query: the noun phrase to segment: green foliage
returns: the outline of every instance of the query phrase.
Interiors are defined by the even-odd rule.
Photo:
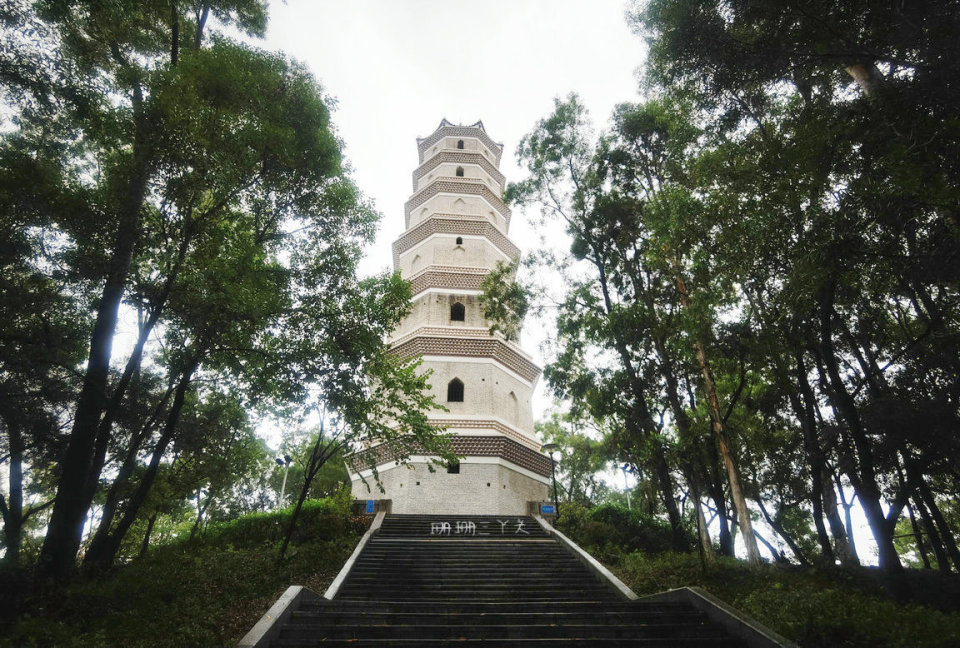
[[[557,527],[576,542],[597,552],[607,560],[617,561],[621,556],[635,552],[653,554],[669,551],[674,547],[673,533],[669,524],[641,511],[610,503],[588,508],[576,503],[561,504],[561,516]]]
[[[491,323],[490,330],[491,334],[500,333],[508,340],[517,340],[525,317],[530,307],[531,294],[530,289],[515,281],[515,274],[518,266],[516,262],[508,264],[499,261],[495,268],[486,275],[481,283],[481,302],[485,319]]]
[[[351,180],[331,120],[331,101],[305,66],[236,39],[236,32],[263,36],[268,4],[260,0],[217,0],[201,3],[16,0],[0,10],[0,94],[4,126],[0,150],[0,416],[0,446],[19,468],[10,471],[11,506],[3,505],[7,562],[15,563],[25,521],[46,533],[39,566],[48,574],[63,578],[75,567],[81,524],[95,501],[104,515],[83,560],[103,566],[138,550],[129,528],[145,534],[157,523],[164,534],[183,521],[184,504],[196,501],[196,520],[234,516],[250,496],[264,457],[251,432],[254,415],[270,414],[289,424],[322,409],[342,423],[336,454],[359,439],[450,452],[421,412],[433,405],[414,363],[389,356],[383,340],[409,309],[409,286],[395,274],[359,279],[356,268],[379,217]],[[136,343],[128,357],[116,357],[112,343],[120,322],[135,322]],[[57,493],[52,509],[26,520]]]
[[[652,0],[635,3],[628,19],[650,45],[642,102],[617,107],[608,132],[594,137],[584,105],[574,96],[555,100],[554,109],[519,143],[518,158],[530,175],[507,191],[511,201],[538,205],[545,221],[560,221],[570,237],[569,255],[549,268],[563,273],[566,294],[558,301],[556,353],[543,372],[553,391],[605,431],[609,444],[655,488],[676,527],[678,516],[669,509],[678,489],[725,514],[724,468],[741,525],[760,516],[789,546],[798,562],[855,563],[836,505],[838,489],[853,490],[873,532],[883,569],[901,569],[892,530],[909,500],[943,567],[960,571],[957,519],[942,514],[956,500],[960,399],[960,307],[957,206],[960,202],[957,103],[956,60],[960,22],[954,1],[882,6],[868,1],[789,3],[772,0]],[[720,547],[732,555],[728,534]]]
[[[960,612],[944,612],[915,604],[902,604],[891,599],[878,584],[875,573],[865,570],[832,570],[803,569],[778,565],[748,566],[729,558],[718,558],[705,569],[697,554],[671,553],[650,554],[637,552],[625,557],[617,569],[620,576],[639,594],[649,594],[683,586],[700,586],[747,614],[803,646],[840,646],[852,648],[927,648],[955,646],[960,639]]]
[[[63,590],[38,591],[22,603],[23,614],[4,628],[0,646],[56,646],[66,648],[122,646],[153,648],[233,646],[291,583],[302,584],[320,593],[331,582],[358,539],[363,523],[350,517],[350,495],[342,493],[334,497],[305,504],[300,527],[287,560],[278,565],[275,550],[291,511],[252,515],[228,522],[211,524],[203,534],[191,540],[180,540],[152,550],[145,556],[97,577],[81,578]]]
[[[609,490],[598,475],[607,468],[612,458],[609,448],[603,443],[581,431],[584,422],[564,414],[553,413],[549,421],[536,423],[535,430],[545,443],[556,443],[559,447],[559,453],[556,464],[556,475],[558,491],[558,501],[577,502],[586,505],[598,502]]]
[[[224,548],[243,545],[249,547],[260,545],[272,546],[280,542],[294,510],[292,506],[275,512],[267,513],[252,513],[231,521],[212,523],[205,528],[200,542],[207,547]],[[294,544],[331,540],[357,532],[351,516],[352,499],[348,489],[342,488],[330,497],[305,501],[301,510],[297,531],[294,537]]]

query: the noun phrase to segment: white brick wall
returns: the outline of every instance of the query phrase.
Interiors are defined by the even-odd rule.
[[[436,325],[460,328],[476,328],[489,329],[489,322],[484,318],[478,295],[451,293],[444,294],[440,293],[429,292],[422,294],[413,300],[411,312],[405,319],[391,337],[396,340],[422,326],[431,326]],[[456,301],[463,303],[465,308],[465,318],[463,322],[450,321],[451,304]]]
[[[502,193],[503,189],[495,178],[494,178],[481,167],[477,164],[463,163],[441,163],[418,180],[417,187],[417,192],[430,183],[440,178],[455,179],[459,177],[477,179],[482,181],[493,191],[498,194]],[[463,176],[457,176],[455,172],[458,167],[463,169]]]
[[[461,415],[494,415],[514,425],[529,434],[533,428],[531,397],[533,386],[511,375],[493,360],[468,358],[444,361],[427,358],[422,365],[423,369],[434,371],[430,377],[431,391],[437,401],[448,408],[450,417]],[[464,382],[464,402],[447,402],[447,385],[454,377]]]
[[[506,222],[503,216],[498,213],[494,207],[478,196],[466,195],[459,196],[447,194],[440,194],[428,200],[422,205],[414,209],[410,216],[409,228],[412,228],[428,218],[432,213],[458,214],[481,216],[490,221],[502,231],[506,232]]]
[[[461,236],[462,244],[456,244],[457,235],[449,234],[437,234],[425,240],[403,253],[399,260],[399,266],[402,276],[407,278],[431,265],[447,267],[462,267],[492,269],[500,262],[509,263],[510,259],[491,242],[484,237],[472,236]]]
[[[546,501],[549,497],[549,485],[544,478],[536,478],[522,473],[505,462],[492,463],[496,458],[473,458],[474,464],[469,457],[461,463],[459,474],[448,474],[442,466],[430,474],[424,462],[411,463],[407,466],[381,468],[380,476],[385,493],[381,494],[372,478],[366,478],[371,490],[358,479],[352,482],[352,491],[354,499],[391,499],[393,513],[440,514],[480,514],[525,515],[529,501]]]

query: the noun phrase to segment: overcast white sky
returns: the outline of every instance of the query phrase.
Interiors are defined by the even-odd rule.
[[[362,269],[366,274],[392,267],[391,243],[403,232],[403,205],[412,192],[411,175],[417,164],[416,138],[431,134],[443,118],[466,125],[482,119],[490,137],[506,146],[500,165],[509,182],[521,176],[514,159],[517,143],[552,107],[553,98],[575,92],[581,96],[596,122],[605,123],[615,104],[637,98],[636,69],[642,64],[645,49],[639,37],[632,34],[624,19],[627,0],[489,0],[477,3],[431,0],[288,0],[272,2],[266,47],[279,50],[306,64],[337,102],[334,123],[345,144],[356,182],[384,215],[376,244],[369,250]],[[515,209],[510,236],[525,251],[538,240],[526,216]],[[538,336],[526,331],[522,345],[542,364]],[[549,404],[541,384],[534,405],[537,418]]]

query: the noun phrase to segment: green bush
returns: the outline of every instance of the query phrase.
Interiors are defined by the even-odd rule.
[[[621,555],[637,551],[658,553],[672,550],[672,530],[668,523],[641,512],[611,503],[605,504],[589,509],[578,503],[567,503],[562,506],[558,528],[580,545],[591,548],[605,560],[616,563]]]
[[[281,541],[288,527],[294,510],[293,506],[276,512],[251,514],[234,520],[211,524],[204,530],[201,540],[205,545],[223,548],[230,546],[250,547],[273,544]],[[305,501],[292,539],[294,543],[330,540],[357,531],[358,521],[351,516],[352,497],[347,489],[342,489],[334,495],[323,499]]]
[[[701,586],[725,601],[804,647],[889,648],[944,648],[960,646],[960,613],[945,613],[922,606],[897,603],[886,596],[870,569],[813,569],[771,564],[751,567],[735,559],[717,558],[704,568],[697,554],[665,552],[653,555],[637,552],[625,556],[616,570],[621,578],[636,592],[641,595],[687,586]]]
[[[305,504],[288,558],[278,563],[276,551],[292,510],[248,516],[232,521],[212,525],[192,540],[182,540],[152,549],[146,556],[96,576],[79,577],[68,587],[37,592],[25,601],[24,611],[11,626],[0,628],[0,647],[26,647],[91,648],[121,646],[132,648],[234,646],[289,585],[300,584],[321,593],[334,578],[358,540],[358,521],[350,516],[350,496],[339,495]]]

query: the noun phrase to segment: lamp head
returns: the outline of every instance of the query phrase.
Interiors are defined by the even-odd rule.
[[[541,452],[546,452],[552,455],[555,451],[556,452],[560,450],[559,444],[551,442],[552,443],[543,444],[541,447]]]

